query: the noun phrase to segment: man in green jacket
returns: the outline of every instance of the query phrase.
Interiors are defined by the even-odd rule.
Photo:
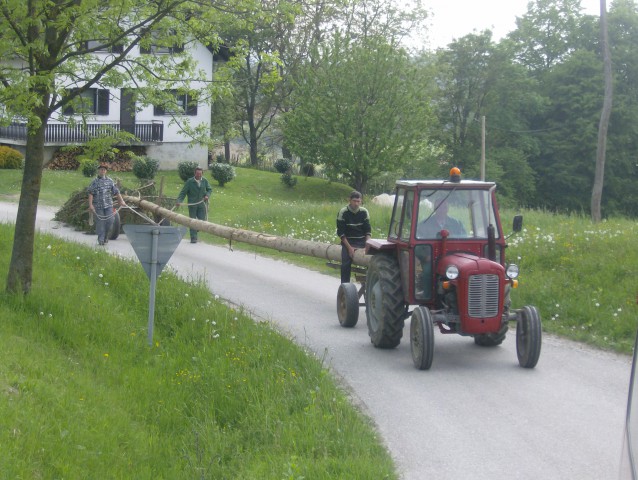
[[[212,193],[212,188],[208,181],[203,176],[203,170],[200,166],[195,169],[194,176],[186,181],[177,199],[177,206],[181,205],[186,196],[188,200],[189,217],[193,219],[206,220],[207,215],[208,203],[209,198]],[[190,239],[191,243],[197,243],[197,229],[190,228]]]

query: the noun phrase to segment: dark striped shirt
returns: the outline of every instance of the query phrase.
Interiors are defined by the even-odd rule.
[[[366,236],[371,234],[371,227],[369,214],[366,208],[360,207],[357,212],[353,212],[348,205],[340,210],[337,217],[337,236],[341,237],[345,236],[348,240],[348,241],[353,240],[361,242],[365,241]]]

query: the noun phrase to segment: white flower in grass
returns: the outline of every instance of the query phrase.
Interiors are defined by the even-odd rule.
[[[44,316],[44,312],[41,311],[40,314],[40,316]]]
[[[46,248],[48,249],[46,250],[51,250],[52,246],[50,245],[49,244]]]
[[[98,278],[103,278],[103,274],[100,273],[98,276],[100,277]]]
[[[78,260],[80,260],[80,257],[78,256],[75,258]]]
[[[49,318],[52,318],[53,316],[50,312],[48,315]]]
[[[107,282],[104,283],[105,286],[109,286],[109,283]]]
[[[192,317],[191,321],[196,321],[196,318],[194,317]]]
[[[596,307],[600,307],[600,305],[597,301],[595,304]]]
[[[554,305],[557,307],[555,308],[560,308],[560,305],[558,304]]]
[[[185,293],[185,297],[189,297],[189,294],[187,293]]]

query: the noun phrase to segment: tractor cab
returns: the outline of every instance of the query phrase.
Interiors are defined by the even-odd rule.
[[[388,240],[397,251],[401,272],[402,287],[405,301],[410,304],[421,304],[433,309],[442,307],[436,280],[446,278],[447,257],[454,254],[488,259],[505,267],[505,241],[494,193],[496,185],[491,182],[460,180],[460,172],[447,181],[415,180],[397,182],[395,202],[390,225]],[[520,230],[523,217],[517,217],[516,228]]]

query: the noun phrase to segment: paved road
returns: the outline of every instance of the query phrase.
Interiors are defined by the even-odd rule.
[[[314,350],[346,384],[354,400],[373,421],[397,463],[403,480],[440,479],[580,479],[616,479],[618,475],[630,364],[629,357],[601,352],[545,334],[539,365],[533,370],[520,369],[516,359],[514,335],[510,334],[501,347],[490,349],[476,347],[471,339],[436,334],[434,363],[430,372],[413,369],[407,335],[410,326],[407,320],[403,343],[395,350],[377,350],[370,344],[365,325],[365,313],[362,308],[359,325],[352,329],[341,328],[336,317],[337,279],[298,268],[286,263],[220,247],[199,244],[193,245],[184,240],[169,262],[185,278],[205,278],[213,293],[244,307],[254,315],[272,321],[292,334],[298,342]],[[38,215],[38,228],[71,240],[94,245],[96,237],[76,232],[52,222],[52,210],[44,208]],[[135,257],[126,237],[122,236],[106,246],[110,252]],[[14,221],[16,205],[0,203],[0,222]]]

